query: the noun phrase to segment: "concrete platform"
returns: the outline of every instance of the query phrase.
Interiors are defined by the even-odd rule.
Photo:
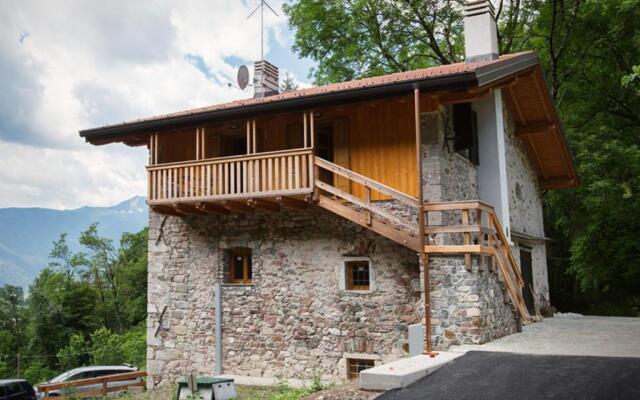
[[[640,358],[640,318],[584,316],[550,318],[525,326],[523,332],[507,336],[482,345],[466,345],[450,348],[449,351],[456,352],[478,351],[505,352],[524,354],[586,356],[615,357],[635,357]]]
[[[362,371],[360,374],[360,388],[366,390],[387,391],[387,390],[404,388],[439,369],[461,355],[463,353],[441,352],[434,358],[423,355],[419,355],[399,360]]]

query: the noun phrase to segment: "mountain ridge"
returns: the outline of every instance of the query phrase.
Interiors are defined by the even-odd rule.
[[[9,284],[27,287],[42,269],[48,265],[48,256],[52,248],[52,244],[63,233],[67,233],[67,242],[71,250],[77,252],[82,248],[78,243],[79,235],[92,224],[97,221],[99,235],[111,238],[117,246],[122,232],[136,232],[148,225],[148,210],[143,196],[136,196],[109,207],[84,206],[74,209],[57,210],[38,207],[18,207],[0,208],[0,285]]]

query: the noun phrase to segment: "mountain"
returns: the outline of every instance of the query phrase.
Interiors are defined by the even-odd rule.
[[[99,223],[98,230],[100,235],[112,239],[117,246],[122,232],[136,232],[148,225],[148,211],[144,197],[137,196],[111,207],[83,207],[71,210],[59,210],[40,208],[0,208],[0,286],[8,283],[27,287],[38,274],[40,270],[48,265],[48,256],[52,248],[52,243],[59,238],[61,233],[68,233],[67,242],[72,252],[81,250],[78,240],[80,234],[95,222]]]

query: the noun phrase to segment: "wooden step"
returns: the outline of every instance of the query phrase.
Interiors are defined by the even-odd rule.
[[[380,220],[374,216],[370,219],[370,223],[367,222],[368,217],[366,213],[355,210],[350,207],[344,205],[340,202],[320,194],[318,204],[319,206],[328,210],[357,224],[373,231],[387,238],[418,252],[420,251],[420,240],[416,237],[411,235],[407,232],[402,231],[390,224]]]

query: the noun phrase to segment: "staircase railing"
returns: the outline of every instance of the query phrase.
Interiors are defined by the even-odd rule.
[[[511,250],[510,243],[505,234],[493,207],[486,203],[476,200],[470,201],[431,203],[425,203],[423,207],[427,224],[425,232],[428,236],[424,251],[428,254],[463,254],[465,258],[465,265],[470,271],[472,254],[487,258],[478,262],[486,263],[490,272],[494,272],[493,260],[496,261],[501,279],[504,284],[505,294],[513,303],[522,319],[528,321],[530,317],[523,298],[521,289],[524,284],[519,266]],[[434,222],[438,225],[428,225]]]
[[[406,205],[415,218],[420,208],[418,200],[404,193],[338,165],[316,156],[315,161],[315,167],[319,170],[325,170],[342,177],[363,187],[364,198],[359,197],[351,193],[347,192],[319,179],[321,175],[317,170],[314,174],[317,201],[320,206],[338,214],[360,225],[370,229],[388,238],[417,251],[421,251],[416,221],[395,214],[375,204],[371,200],[375,192]]]

